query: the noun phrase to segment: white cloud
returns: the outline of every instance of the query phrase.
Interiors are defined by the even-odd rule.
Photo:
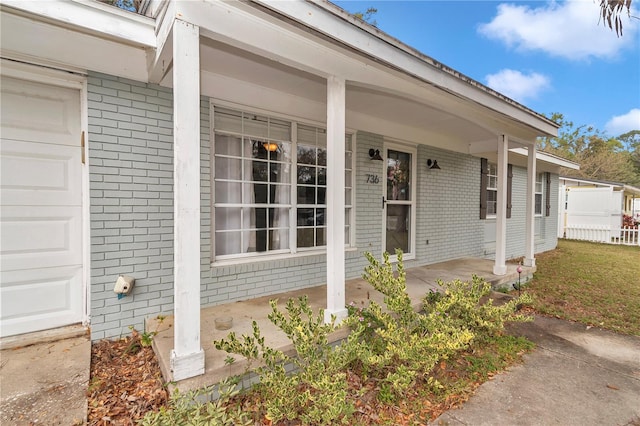
[[[533,72],[529,74],[524,74],[520,71],[508,69],[504,69],[494,74],[487,75],[485,78],[487,86],[521,103],[528,99],[536,98],[540,92],[550,87],[550,82],[549,78],[541,74]]]
[[[613,117],[605,124],[605,130],[609,136],[616,137],[632,130],[640,130],[640,109],[634,108],[625,114]]]
[[[623,22],[624,35],[620,38],[600,21],[600,9],[596,0],[571,0],[563,3],[549,2],[540,7],[532,8],[528,6],[512,4],[499,4],[496,15],[491,22],[479,26],[479,33],[489,38],[501,41],[510,47],[525,51],[542,51],[554,56],[577,60],[593,58],[607,58],[614,57],[626,46],[634,44],[638,27],[624,15]]]

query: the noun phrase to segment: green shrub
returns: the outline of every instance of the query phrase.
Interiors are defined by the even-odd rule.
[[[176,390],[171,396],[168,408],[163,407],[157,412],[150,412],[138,423],[143,426],[196,426],[213,425],[228,426],[243,425],[248,426],[254,423],[247,414],[242,412],[240,407],[234,407],[229,403],[230,399],[238,394],[236,382],[227,378],[218,384],[219,398],[212,402],[202,402],[208,395],[214,391],[214,387],[208,387],[197,391],[193,391],[183,394]]]
[[[286,314],[279,310],[275,300],[271,301],[272,311],[269,316],[270,321],[284,332],[293,343],[296,355],[289,356],[280,351],[266,347],[255,320],[253,326],[253,336],[243,335],[240,341],[232,331],[226,339],[213,342],[216,348],[244,356],[250,364],[260,360],[263,364],[256,371],[260,379],[255,388],[264,402],[268,418],[275,422],[284,419],[301,421],[305,424],[331,424],[343,421],[355,410],[352,403],[347,400],[346,366],[357,357],[357,349],[361,344],[357,329],[343,345],[332,347],[328,342],[328,334],[335,330],[335,317],[330,324],[325,324],[323,311],[319,310],[318,314],[314,315],[306,296],[298,299],[289,299],[286,304]],[[288,363],[295,368],[291,374],[287,374],[285,367]]]
[[[367,307],[356,308],[351,304],[348,325],[361,328],[366,324],[365,331],[361,334],[367,343],[360,352],[360,361],[364,370],[382,380],[379,397],[382,401],[390,401],[403,396],[414,384],[416,380],[421,380],[436,389],[441,385],[429,376],[434,366],[440,361],[467,347],[475,340],[489,338],[502,331],[505,321],[523,321],[525,317],[514,314],[516,305],[525,301],[526,297],[514,300],[500,307],[493,306],[492,302],[480,303],[480,299],[490,292],[490,285],[475,276],[471,284],[458,280],[448,283],[439,282],[445,292],[431,292],[423,298],[424,310],[419,313],[414,309],[406,289],[406,277],[403,266],[401,250],[397,252],[398,261],[395,273],[386,252],[381,263],[369,253],[365,254],[369,262],[362,277],[384,296],[385,308],[372,300]]]

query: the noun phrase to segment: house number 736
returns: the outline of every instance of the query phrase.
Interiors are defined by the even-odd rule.
[[[378,184],[379,182],[379,176],[377,175],[370,174],[366,174],[366,183],[373,184]]]

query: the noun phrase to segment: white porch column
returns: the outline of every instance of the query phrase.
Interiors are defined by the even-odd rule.
[[[345,224],[345,114],[345,80],[331,75],[327,80],[327,191],[326,195],[327,205],[327,307],[325,311],[325,322],[329,322],[332,314],[339,319],[346,317],[347,313],[345,302],[345,238],[344,234]]]
[[[171,354],[171,365],[173,380],[177,381],[204,373],[204,353],[200,343],[200,86],[199,27],[176,19],[173,30],[173,102],[174,144],[174,348]]]
[[[506,224],[507,202],[507,183],[508,153],[508,135],[500,135],[498,138],[498,148],[497,159],[498,177],[496,223],[496,246],[495,263],[493,269],[495,275],[506,275]]]
[[[526,266],[535,266],[535,189],[537,173],[536,170],[536,162],[537,148],[535,143],[528,148],[527,182],[526,219],[525,255],[524,264]]]

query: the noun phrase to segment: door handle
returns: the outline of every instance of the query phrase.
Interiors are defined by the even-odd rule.
[[[382,196],[382,209],[384,209],[386,201],[384,196]]]

